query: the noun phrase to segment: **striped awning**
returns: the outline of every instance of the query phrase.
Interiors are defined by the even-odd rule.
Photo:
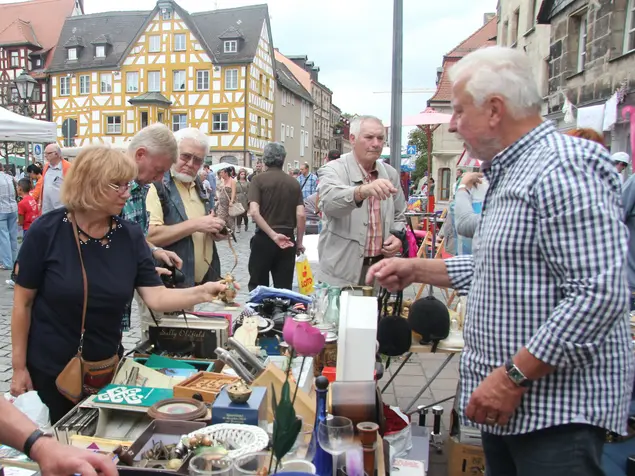
[[[481,161],[477,159],[470,156],[465,148],[459,159],[457,163],[457,167],[465,167],[465,168],[469,167],[480,168],[481,164]]]

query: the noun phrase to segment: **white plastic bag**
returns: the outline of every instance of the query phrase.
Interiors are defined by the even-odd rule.
[[[29,391],[17,397],[13,403],[15,407],[27,416],[43,431],[50,429],[50,424],[49,411],[48,407],[44,405],[36,391]]]
[[[398,407],[391,406],[390,408],[401,418],[407,423],[407,426],[400,431],[387,434],[384,435],[384,440],[390,444],[391,465],[395,458],[404,458],[412,448],[412,431],[409,419]]]

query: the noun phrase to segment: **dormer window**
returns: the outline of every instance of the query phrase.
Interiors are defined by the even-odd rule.
[[[106,49],[105,45],[99,45],[95,47],[95,57],[98,58],[105,58],[106,56]]]
[[[236,53],[238,49],[238,41],[236,40],[227,40],[225,41],[224,42],[224,53]]]
[[[67,50],[68,58],[66,58],[70,61],[76,61],[78,58],[77,52],[77,48],[70,48]]]

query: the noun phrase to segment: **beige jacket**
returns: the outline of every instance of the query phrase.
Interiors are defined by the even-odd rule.
[[[320,271],[318,277],[321,281],[333,286],[357,285],[360,279],[363,263],[367,233],[368,217],[368,204],[366,199],[359,207],[354,201],[354,189],[363,183],[363,175],[352,152],[323,166],[318,172],[319,180],[318,187],[319,207],[324,217],[323,228],[320,234],[318,246]],[[397,171],[381,161],[377,161],[378,178],[390,180],[399,192],[394,198],[381,201],[382,232],[384,240],[390,235],[390,230],[404,230],[406,223],[405,217],[406,203]]]

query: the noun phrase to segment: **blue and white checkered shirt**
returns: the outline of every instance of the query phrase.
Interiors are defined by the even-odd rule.
[[[545,122],[496,156],[486,174],[490,184],[485,200],[474,254],[445,260],[453,286],[469,291],[464,333],[465,345],[460,364],[462,387],[460,405],[463,415],[474,389],[493,371],[524,346],[533,356],[556,368],[555,372],[535,382],[506,427],[479,425],[482,430],[499,435],[521,434],[568,423],[586,423],[624,434],[633,381],[633,357],[628,315],[629,300],[625,268],[628,231],[622,221],[621,182],[606,150],[597,144],[558,133],[551,123]]]
[[[317,185],[318,181],[316,175],[310,172],[309,175],[305,177],[304,175],[300,174],[297,179],[302,189],[303,199],[307,199],[310,196],[317,192]]]

